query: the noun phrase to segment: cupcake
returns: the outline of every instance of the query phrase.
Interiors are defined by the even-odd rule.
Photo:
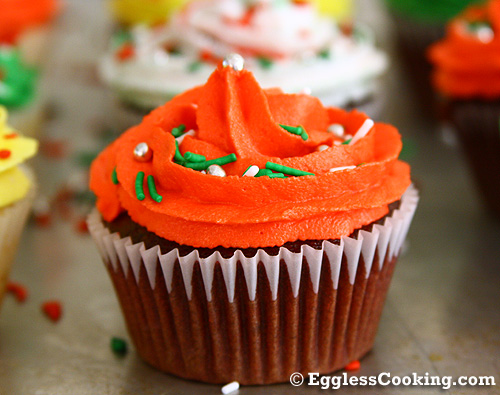
[[[331,19],[319,15],[311,3],[291,1],[200,0],[191,2],[166,25],[149,28],[143,26],[133,29],[129,35],[121,34],[113,40],[110,50],[101,63],[101,74],[104,80],[124,102],[147,111],[162,105],[176,95],[206,81],[217,63],[231,53],[238,53],[244,56],[248,69],[252,71],[261,85],[266,88],[278,86],[288,93],[306,92],[318,97],[326,104],[344,107],[377,104],[382,97],[378,93],[378,82],[387,65],[386,56],[374,47],[372,35],[360,28],[348,35],[343,33]]]
[[[395,21],[395,26],[400,50],[404,64],[414,88],[421,107],[427,111],[432,107],[428,105],[433,98],[430,76],[431,67],[426,58],[425,54],[428,47],[439,40],[444,36],[446,23],[461,12],[470,4],[484,2],[484,0],[448,0],[444,1],[426,0],[386,0],[387,5]]]
[[[89,215],[88,224],[117,292],[129,331],[139,355],[152,366],[176,376],[211,383],[267,384],[288,381],[292,372],[332,372],[365,355],[372,347],[390,279],[419,197],[411,185],[409,165],[397,160],[402,144],[396,128],[374,122],[361,112],[324,107],[318,99],[304,94],[285,94],[279,89],[262,90],[252,74],[232,59],[226,59],[212,74],[206,84],[183,93],[145,117],[141,124],[130,129],[101,153],[91,166],[90,185],[97,197],[97,208]]]
[[[0,106],[0,305],[4,294],[9,274],[22,231],[35,195],[35,189],[31,172],[21,164],[26,160],[37,152],[37,141],[19,136],[14,130],[7,125],[7,112],[5,108]]]
[[[315,4],[321,14],[327,15],[333,18],[341,24],[348,24],[352,22],[353,10],[353,0],[338,0],[334,1],[328,0],[312,0],[313,4]]]
[[[140,24],[155,25],[166,21],[174,11],[180,8],[188,0],[110,0],[110,7],[114,17],[122,25],[127,26]]]
[[[446,37],[429,49],[429,58],[434,66],[433,81],[435,88],[445,103],[449,119],[455,127],[463,149],[466,155],[486,205],[496,216],[500,217],[500,137],[499,130],[500,108],[500,85],[498,76],[500,75],[499,53],[500,47],[500,0],[491,0],[481,7],[471,7],[462,15],[450,23]]]
[[[23,130],[26,135],[32,136],[36,136],[39,132],[40,127],[43,122],[44,114],[43,102],[37,92],[38,73],[33,67],[26,64],[18,49],[13,46],[5,45],[0,47],[0,83],[2,88],[0,90],[0,106],[6,107],[10,113],[9,121],[16,130]]]
[[[25,58],[32,64],[39,64],[41,60],[48,38],[49,31],[47,25],[56,15],[58,8],[56,0],[0,0],[0,43],[15,43],[20,47]]]

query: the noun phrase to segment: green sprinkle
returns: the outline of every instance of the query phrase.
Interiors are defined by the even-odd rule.
[[[303,171],[278,164],[271,162],[267,162],[266,165],[266,169],[272,170],[276,172],[279,172],[293,176],[313,176],[316,174],[312,173]]]
[[[117,176],[116,168],[116,166],[113,170],[111,177],[113,184],[118,185],[119,183]]]
[[[195,170],[205,170],[211,165],[216,164],[220,166],[222,166],[236,161],[237,159],[236,155],[234,153],[229,155],[215,159],[197,163],[189,162],[185,163],[184,166]]]
[[[188,65],[188,71],[191,73],[193,73],[197,71],[201,68],[202,64],[202,62],[198,61],[194,61]]]
[[[172,135],[177,138],[178,137],[179,137],[183,134],[184,134],[186,127],[184,124],[182,124],[177,127],[172,129]]]
[[[320,51],[318,55],[319,55],[320,58],[325,59],[330,59],[331,54],[329,49],[325,49],[321,51]]]
[[[352,137],[351,139],[349,139],[343,142],[341,145],[347,145],[352,141]]]
[[[174,161],[182,165],[185,161],[185,160],[180,152],[178,143],[176,140],[175,145],[176,143],[176,148],[174,156]]]
[[[308,134],[302,126],[298,126],[296,127],[284,125],[280,124],[280,125],[282,128],[290,133],[300,136],[305,141],[309,138]]]
[[[136,196],[138,200],[143,201],[145,198],[144,190],[143,185],[145,174],[141,171],[137,173],[137,174],[135,182],[135,188]]]
[[[122,357],[126,355],[128,351],[128,348],[127,343],[124,339],[116,337],[112,337],[110,344],[111,348],[111,349],[115,355]]]
[[[366,164],[366,162],[363,162],[357,165],[357,167],[358,167],[362,166]]]
[[[154,201],[158,202],[156,203],[161,203],[163,197],[157,193],[154,177],[155,176],[149,175],[147,178],[147,182],[150,195]]]
[[[269,178],[286,178],[286,176],[282,173],[273,173],[269,175]]]
[[[267,169],[260,169],[258,173],[257,173],[255,177],[259,177],[268,176],[274,173],[271,170]]]
[[[267,70],[271,68],[272,68],[273,64],[274,64],[272,60],[268,58],[264,57],[260,57],[257,59],[261,67],[262,68]]]
[[[202,155],[197,154],[187,151],[184,155],[184,159],[189,162],[197,163],[204,162],[206,161],[206,157]]]

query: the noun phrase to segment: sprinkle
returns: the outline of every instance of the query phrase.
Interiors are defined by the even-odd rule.
[[[155,176],[149,175],[147,178],[147,182],[150,195],[152,199],[158,203],[161,203],[163,197],[157,193],[154,177]]]
[[[172,129],[172,131],[171,132],[174,137],[179,137],[183,134],[184,134],[186,127],[184,124],[182,124],[177,127]]]
[[[234,153],[229,155],[215,159],[206,161],[204,162],[195,163],[189,162],[184,164],[184,166],[195,170],[206,170],[211,165],[216,164],[220,166],[230,163],[234,162],[238,159]]]
[[[189,162],[197,163],[204,162],[206,161],[206,157],[202,155],[197,154],[187,151],[184,155],[184,159]]]
[[[76,223],[76,231],[81,234],[87,234],[89,231],[87,223],[84,217]]]
[[[135,55],[135,51],[134,47],[130,43],[126,43],[118,50],[116,54],[117,58],[121,61],[125,61],[131,58]]]
[[[240,386],[239,382],[235,381],[223,386],[221,390],[222,394],[227,395],[238,390],[239,390]]]
[[[125,356],[127,354],[128,350],[127,342],[123,339],[118,337],[112,337],[110,342],[110,346],[113,353],[118,356],[121,357]]]
[[[54,322],[55,322],[59,321],[62,315],[62,307],[59,301],[48,301],[44,303],[43,303],[41,307],[46,316]]]
[[[0,150],[0,159],[7,159],[11,156],[11,152],[10,150],[2,149],[4,150]]]
[[[288,178],[282,173],[273,173],[268,175],[269,178]]]
[[[114,167],[111,177],[112,181],[114,185],[118,185],[119,183],[117,176],[116,167]]]
[[[260,170],[258,166],[254,165],[251,165],[243,174],[244,177],[254,177],[258,174],[259,170]]]
[[[268,176],[274,173],[271,170],[267,169],[260,169],[256,175],[255,177],[259,177]]]
[[[175,145],[176,143],[176,148],[174,156],[174,161],[180,164],[182,164],[186,161],[185,160],[180,152],[179,148],[179,144],[176,140]]]
[[[354,144],[368,134],[375,124],[373,120],[369,119],[367,119],[356,133],[354,136],[347,144],[351,145]]]
[[[27,299],[28,295],[28,290],[22,284],[13,282],[9,282],[6,288],[7,292],[8,292],[14,295],[17,301],[21,303],[25,301]]]
[[[345,366],[344,370],[349,371],[356,371],[360,369],[360,364],[359,360],[354,360],[356,361],[353,361],[347,365]]]
[[[345,170],[351,170],[356,168],[356,166],[345,166],[343,167],[332,168],[328,171],[331,172],[335,172]]]
[[[301,126],[294,127],[280,124],[280,125],[282,128],[290,133],[301,136],[304,141],[306,141],[308,138],[309,137],[307,133],[303,127]]]
[[[141,171],[137,173],[135,183],[135,188],[136,196],[138,200],[143,201],[145,198],[144,190],[143,185],[145,175],[143,171]]]
[[[326,150],[331,147],[327,145],[321,145],[317,147],[316,150],[316,151],[321,152]]]
[[[330,50],[328,49],[323,49],[323,50],[318,53],[320,54],[318,54],[320,58],[325,59],[330,59]]]
[[[15,133],[8,133],[10,134],[6,134],[2,137],[4,137],[4,139],[13,139],[18,137],[19,136]]]
[[[147,143],[143,142],[141,142],[135,147],[133,152],[134,156],[135,159],[140,162],[147,162],[151,160],[153,156],[153,152],[150,148]]]
[[[349,145],[351,143],[352,139],[351,137],[350,139],[348,139],[345,141],[340,144],[342,145]]]
[[[226,175],[226,173],[222,167],[216,164],[212,165],[210,165],[207,170],[207,174],[220,177],[225,177]]]
[[[198,61],[194,61],[188,65],[188,72],[193,73],[197,71],[201,68],[202,64],[202,62]]]
[[[223,67],[227,68],[228,67],[229,67],[236,71],[242,71],[244,68],[244,58],[240,55],[236,53],[233,53],[229,55],[223,60]]]
[[[257,59],[261,67],[262,68],[267,70],[268,69],[272,68],[273,64],[274,64],[272,60],[268,58],[262,57],[260,57]]]
[[[268,169],[272,170],[276,172],[279,172],[293,176],[313,176],[316,174],[308,172],[292,168],[278,164],[270,162],[266,162],[266,169]]]
[[[191,130],[187,132],[179,137],[176,138],[177,143],[180,144],[182,143],[185,137],[190,136],[194,136],[195,134],[195,130],[192,130],[191,128]]]
[[[328,127],[328,132],[332,133],[336,136],[339,137],[343,137],[345,132],[344,126],[343,126],[340,124],[333,124]]]

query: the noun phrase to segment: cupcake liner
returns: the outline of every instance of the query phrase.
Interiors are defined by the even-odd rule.
[[[33,185],[26,196],[21,200],[0,210],[0,307],[5,292],[9,274],[17,249],[18,244],[26,221],[36,194],[36,187]],[[25,172],[32,178],[30,170]]]
[[[418,193],[412,185],[402,197],[399,209],[393,211],[383,222],[334,242],[324,241],[319,250],[303,244],[297,254],[281,246],[277,255],[271,255],[260,248],[254,257],[247,257],[238,249],[231,258],[224,258],[218,251],[206,258],[200,258],[197,250],[183,257],[176,249],[162,255],[158,246],[146,250],[143,243],[133,244],[130,238],[122,238],[106,229],[99,214],[95,209],[88,218],[89,229],[97,244],[117,292],[130,334],[141,357],[160,370],[182,377],[212,383],[238,381],[242,384],[262,384],[288,381],[292,372],[332,372],[363,356],[372,346],[393,270],[418,202]]]
[[[473,174],[475,181],[486,207],[500,219],[500,135],[499,131],[500,101],[465,100],[450,102],[449,109],[451,120],[455,127],[463,150]]]

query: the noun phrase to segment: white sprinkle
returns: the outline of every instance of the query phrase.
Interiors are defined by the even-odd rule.
[[[222,167],[216,164],[212,164],[214,165],[210,165],[207,170],[207,174],[215,176],[224,177],[226,176],[226,173]]]
[[[329,148],[331,147],[327,145],[321,145],[317,147],[316,150],[316,151],[320,152],[324,151]]]
[[[308,87],[306,87],[299,93],[307,95],[311,95],[312,93],[312,89]]]
[[[352,145],[367,135],[373,127],[374,125],[374,121],[370,119],[367,119],[360,128],[349,143],[349,145]]]
[[[342,145],[342,142],[338,141],[334,141],[334,145],[338,146]]]
[[[226,395],[236,391],[238,390],[240,386],[238,382],[234,381],[224,386],[221,390],[222,394]]]
[[[329,172],[335,172],[345,170],[351,170],[356,168],[356,166],[346,166],[344,167],[339,167],[330,169]]]
[[[135,147],[133,152],[134,156],[134,157],[137,161],[144,162],[150,161],[152,158],[152,151],[149,147],[147,143],[143,142],[141,143],[140,143]]]
[[[223,62],[223,67],[231,67],[233,70],[238,71],[242,71],[244,68],[244,58],[240,55],[236,53],[232,53],[225,58]]]
[[[339,124],[333,124],[328,127],[328,131],[338,137],[343,137],[345,132],[345,130],[343,126]]]
[[[476,33],[479,40],[484,43],[488,43],[492,41],[494,38],[494,32],[491,28],[487,26],[483,26],[478,29]]]
[[[353,138],[353,136],[349,134],[348,134],[344,136],[344,140],[346,141]]]
[[[195,135],[195,131],[192,129],[190,130],[184,134],[177,138],[176,139],[176,140],[178,143],[180,145],[185,137],[188,136],[193,136]]]
[[[245,177],[255,177],[259,171],[260,170],[258,166],[254,165],[252,165],[247,169],[243,175]]]

